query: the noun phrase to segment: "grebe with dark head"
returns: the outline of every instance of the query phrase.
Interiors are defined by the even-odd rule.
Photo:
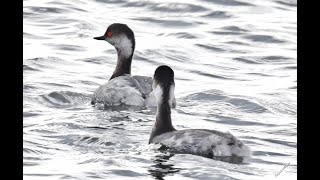
[[[94,92],[91,104],[102,104],[105,106],[134,105],[135,106],[156,106],[154,94],[152,91],[152,83],[153,81],[151,77],[141,76],[131,76],[131,66],[133,55],[135,48],[135,39],[133,31],[125,24],[115,23],[109,26],[106,31],[104,35],[99,37],[95,37],[94,39],[99,40],[104,40],[114,46],[117,51],[118,58],[116,67],[111,77],[107,83],[102,85]],[[175,107],[175,99],[174,97],[173,105]]]
[[[169,151],[176,153],[184,153],[197,155],[232,163],[241,163],[247,160],[251,153],[249,148],[239,140],[231,134],[227,132],[221,132],[216,130],[202,129],[195,129],[177,130],[172,126],[171,111],[172,103],[174,96],[174,90],[175,86],[173,70],[168,66],[159,66],[154,73],[153,91],[154,91],[157,103],[157,111],[156,120],[149,139],[149,143],[161,144],[169,148]]]

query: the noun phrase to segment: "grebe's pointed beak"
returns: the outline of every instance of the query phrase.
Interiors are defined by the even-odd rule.
[[[101,36],[99,37],[94,37],[94,39],[99,40],[105,40],[107,38],[105,36]]]

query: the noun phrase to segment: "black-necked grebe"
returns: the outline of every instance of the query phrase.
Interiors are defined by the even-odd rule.
[[[231,134],[214,130],[202,129],[197,129],[177,130],[172,126],[171,113],[171,102],[173,101],[175,84],[174,81],[174,71],[168,66],[159,66],[156,70],[154,76],[153,88],[157,103],[157,111],[156,120],[149,139],[149,143],[162,144],[169,148],[170,151],[178,153],[185,153],[197,155],[232,163],[240,163],[247,160],[251,153],[249,148]]]
[[[94,92],[91,104],[102,104],[105,106],[134,105],[135,106],[156,106],[156,103],[154,95],[152,91],[152,83],[153,81],[151,77],[141,76],[131,76],[131,67],[132,59],[135,48],[135,39],[133,31],[125,24],[115,23],[109,26],[106,31],[104,35],[99,37],[95,37],[94,39],[99,40],[104,40],[114,46],[117,51],[118,58],[116,67],[111,77],[107,83],[102,85]],[[175,97],[174,99],[173,106],[175,106]]]

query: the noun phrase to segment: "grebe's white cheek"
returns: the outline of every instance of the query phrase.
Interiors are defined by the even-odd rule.
[[[105,41],[106,41],[112,45],[116,47],[118,47],[114,41],[114,39],[112,36],[111,38],[107,37],[106,36]]]
[[[172,105],[174,99],[174,95],[175,85],[174,84],[170,86],[169,97],[169,104]]]
[[[116,39],[116,42],[115,42],[120,49],[121,49],[122,53],[123,56],[127,58],[132,54],[132,43],[130,39],[124,34],[119,35]]]
[[[154,90],[156,86],[156,83],[154,79],[152,85],[152,90]]]
[[[159,103],[162,98],[163,91],[159,85],[155,85],[155,87],[153,91],[154,91],[154,94],[156,98],[157,103],[158,101]]]

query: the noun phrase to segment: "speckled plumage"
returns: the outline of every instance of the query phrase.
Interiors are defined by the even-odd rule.
[[[170,148],[171,152],[185,153],[197,155],[233,163],[240,163],[246,158],[250,156],[250,151],[248,147],[231,134],[213,130],[201,129],[189,129],[187,130],[178,130],[165,133],[154,137],[151,141],[151,143],[160,144],[164,145]]]
[[[106,106],[118,106],[123,104],[128,105],[140,106],[144,106],[145,104],[144,102],[150,92],[150,88],[149,90],[146,86],[141,86],[139,82],[143,82],[143,77],[139,77],[139,81],[130,75],[124,75],[112,79],[107,83],[102,85],[95,91],[92,99],[92,103],[94,104],[98,103],[103,104]]]

